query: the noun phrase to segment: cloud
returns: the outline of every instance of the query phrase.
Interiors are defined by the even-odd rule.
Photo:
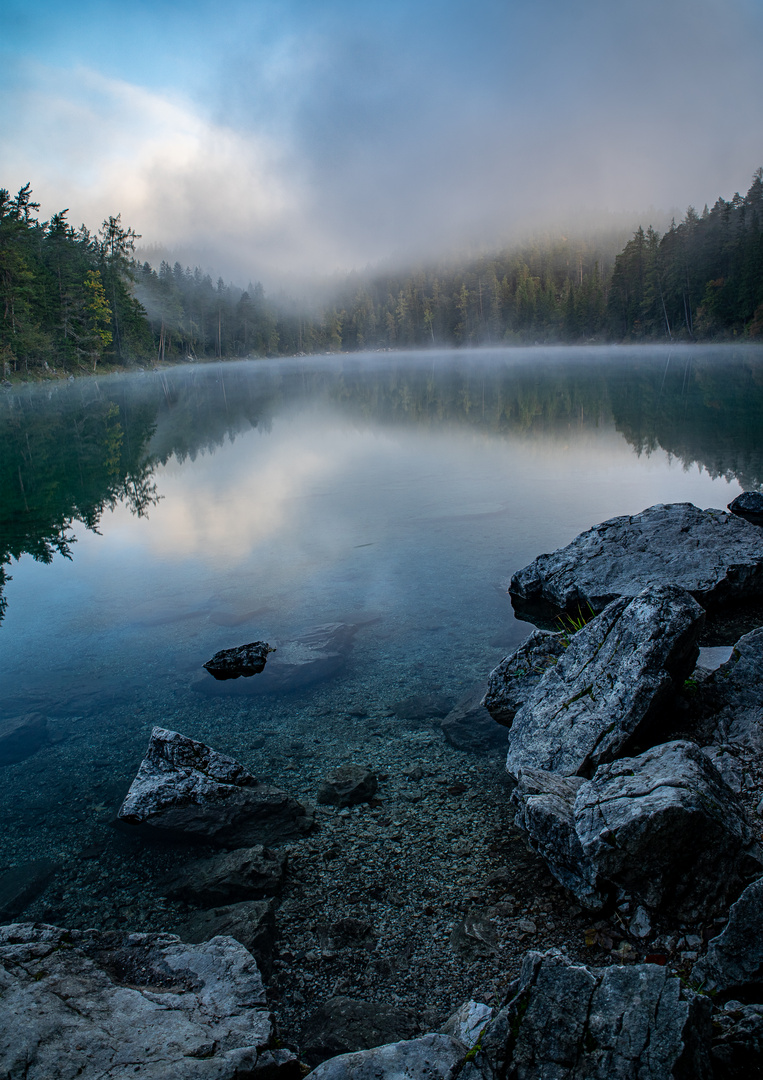
[[[260,276],[267,284],[279,274],[324,272],[437,255],[465,245],[490,247],[550,220],[570,224],[585,214],[682,208],[745,190],[763,155],[763,123],[756,92],[763,41],[763,18],[753,0],[649,0],[516,3],[488,0],[477,7],[455,0],[360,5],[350,0],[248,4],[222,0],[215,20],[208,3],[193,4],[171,23],[174,52],[195,57],[185,79],[175,54],[167,84],[146,83],[146,71],[161,71],[166,41],[154,33],[139,58],[140,82],[126,77],[124,57],[110,65],[109,50],[88,39],[88,53],[103,58],[65,71],[40,61],[20,60],[5,80],[14,100],[0,124],[5,186],[31,181],[46,214],[69,204],[72,219],[92,225],[116,211],[145,237],[242,283]],[[143,8],[127,22],[134,42],[147,9]],[[197,64],[203,45],[210,63]],[[106,19],[99,33],[116,32]]]

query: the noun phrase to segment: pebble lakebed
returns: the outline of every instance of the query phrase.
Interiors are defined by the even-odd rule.
[[[198,697],[173,712],[145,703],[134,719],[174,728],[237,758],[255,773],[305,801],[314,801],[321,779],[338,764],[352,762],[372,768],[380,782],[374,801],[351,808],[317,807],[315,831],[284,846],[288,867],[276,914],[276,951],[267,993],[284,1043],[298,1048],[315,1009],[327,999],[341,995],[392,1006],[416,1018],[422,1031],[438,1027],[464,1000],[502,1002],[528,948],[562,947],[571,958],[593,964],[637,962],[649,955],[687,975],[708,938],[718,932],[721,924],[693,927],[653,923],[646,937],[634,923],[635,907],[625,907],[598,918],[583,910],[555,881],[515,824],[502,751],[464,752],[448,745],[436,720],[405,721],[393,713],[394,703],[412,689],[406,679],[393,686],[366,670],[365,681],[335,679],[308,692],[256,705],[269,719],[252,727],[250,701]],[[126,771],[124,746],[118,754],[122,775],[115,768],[114,727],[77,732],[77,721],[62,722],[62,740],[25,762],[5,769],[7,805],[26,800],[26,812],[16,816],[6,835],[4,865],[41,857],[53,858],[59,867],[48,885],[19,917],[70,927],[146,931],[180,929],[190,910],[186,903],[165,899],[161,881],[205,850],[147,843],[112,828],[115,814],[145,750],[142,723],[134,728],[132,771]],[[37,769],[47,777],[45,801],[34,814],[29,787]],[[745,796],[756,831],[763,840],[763,821],[754,811],[758,794]],[[88,740],[92,777],[82,783],[82,740]],[[465,690],[461,679],[440,689],[455,700]]]

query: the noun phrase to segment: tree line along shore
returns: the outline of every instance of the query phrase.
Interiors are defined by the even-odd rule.
[[[763,169],[758,168],[747,194],[718,200],[700,214],[692,207],[661,236],[652,226],[638,229],[622,247],[622,235],[599,233],[588,239],[549,236],[517,248],[458,262],[454,260],[405,272],[351,273],[322,286],[322,299],[266,294],[260,282],[243,288],[164,260],[158,269],[134,257],[139,235],[116,215],[107,217],[96,234],[68,223],[66,209],[41,222],[29,183],[14,196],[0,188],[0,368],[3,377],[171,361],[383,349],[555,343],[759,340],[763,337]]]

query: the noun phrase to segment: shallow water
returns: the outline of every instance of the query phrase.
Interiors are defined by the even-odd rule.
[[[28,757],[0,768],[0,869],[44,856],[57,861],[57,879],[27,912],[63,921],[125,920],[125,896],[144,872],[127,857],[94,889],[80,874],[83,855],[116,843],[110,825],[157,722],[209,743],[304,797],[314,795],[319,777],[346,758],[380,761],[380,739],[419,740],[421,728],[378,724],[403,698],[436,692],[453,703],[473,688],[531,628],[514,619],[506,591],[512,573],[540,553],[558,547],[598,521],[670,500],[723,507],[741,491],[763,483],[763,349],[627,349],[623,347],[376,355],[194,366],[6,393],[0,401],[0,542],[11,580],[4,587],[1,719],[36,711],[48,716],[48,741]],[[340,624],[333,661],[289,684],[268,674],[219,685],[200,666],[219,649],[262,638],[284,652],[312,626]]]

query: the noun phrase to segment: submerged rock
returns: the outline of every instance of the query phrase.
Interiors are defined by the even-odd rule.
[[[20,762],[35,753],[48,742],[47,717],[39,713],[29,713],[0,721],[0,767]]]
[[[681,981],[664,968],[647,964],[622,967],[591,968],[574,963],[556,949],[545,953],[529,952],[522,963],[518,992],[488,1026],[471,1069],[463,1076],[489,1078],[510,1076],[514,1080],[640,1080],[662,1078],[680,1080],[709,1080],[711,1073],[709,1065],[710,1002],[683,988]]]
[[[763,525],[763,494],[755,491],[747,491],[736,497],[732,502],[728,504],[728,509],[734,514],[746,519],[756,525]]]
[[[236,647],[219,651],[208,661],[202,666],[217,679],[222,680],[235,679],[241,677],[248,677],[259,673],[264,669],[268,655],[276,651],[268,643],[259,641]]]
[[[455,705],[441,721],[442,731],[447,741],[457,749],[469,752],[488,752],[492,750],[506,751],[506,732],[489,712],[483,703],[486,687],[483,683]]]
[[[540,680],[565,652],[566,642],[563,634],[539,630],[534,632],[518,649],[502,660],[489,676],[487,689],[483,698],[483,704],[495,721],[509,728],[516,713],[528,699]]]
[[[342,807],[370,801],[378,789],[378,779],[371,770],[359,765],[347,764],[333,770],[320,783],[317,796],[317,803]]]
[[[315,1080],[455,1080],[466,1053],[466,1047],[456,1039],[444,1034],[427,1034],[417,1039],[392,1043],[367,1050],[334,1057],[320,1064],[310,1075]]]
[[[307,1021],[301,1045],[301,1056],[309,1065],[314,1066],[336,1056],[369,1049],[390,1043],[413,1038],[420,1030],[416,1015],[398,1006],[339,996],[329,999],[320,1005]]]
[[[312,826],[313,818],[305,806],[279,789],[260,782],[235,760],[179,733],[155,726],[146,755],[118,813],[119,822],[177,838],[205,841],[229,848],[247,847],[264,842],[275,842],[305,834]]]
[[[205,942],[219,936],[228,936],[241,943],[254,957],[263,976],[267,979],[272,971],[274,946],[276,938],[275,902],[271,899],[245,901],[194,913],[174,929],[183,941],[193,944]]]
[[[535,621],[550,611],[576,611],[589,605],[597,613],[618,597],[633,597],[647,585],[670,582],[688,590],[705,608],[714,608],[732,601],[746,601],[763,596],[763,556],[760,533],[755,526],[735,515],[713,509],[702,510],[690,503],[657,504],[636,515],[613,518],[593,527],[556,552],[539,556],[534,562],[513,575],[509,590],[515,610]]]
[[[289,1080],[300,1075],[293,1053],[272,1049],[274,1029],[257,963],[242,945],[230,938],[218,937],[202,945],[187,945],[174,935],[66,930],[41,924],[13,924],[0,928],[0,1075],[31,1080],[126,1080],[138,1074],[148,1080],[165,1080],[172,1075],[188,1080],[232,1080],[244,1076]]]
[[[556,664],[549,667],[516,714],[509,732],[508,771],[515,776],[524,768],[590,776],[599,764],[614,760],[635,739],[648,734],[672,696],[676,682],[680,685],[695,665],[698,653],[697,640],[704,622],[704,611],[685,590],[671,585],[648,587],[631,600],[624,598],[614,601],[598,616],[573,635]]]
[[[209,859],[194,860],[164,884],[168,897],[188,900],[203,906],[224,905],[236,900],[253,900],[272,896],[280,892],[284,878],[286,858],[262,846],[258,845],[219,854]]]
[[[8,920],[21,914],[29,903],[45,888],[58,866],[54,860],[46,858],[35,860],[12,867],[0,873],[0,920]]]

